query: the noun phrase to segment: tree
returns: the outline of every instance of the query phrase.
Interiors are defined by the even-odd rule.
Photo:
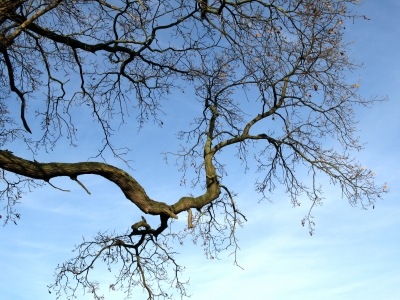
[[[50,181],[55,177],[68,176],[89,192],[77,176],[88,174],[99,175],[116,184],[130,201],[145,214],[159,218],[159,228],[152,228],[143,216],[125,234],[99,233],[92,242],[84,240],[76,249],[77,256],[58,267],[55,285],[50,286],[59,294],[73,294],[79,286],[93,293],[95,299],[100,299],[99,286],[89,275],[95,261],[120,267],[115,283],[109,288],[126,290],[128,298],[134,286],[143,286],[149,298],[172,298],[165,291],[165,286],[175,287],[181,296],[186,296],[185,284],[179,277],[181,269],[169,247],[169,243],[190,236],[206,245],[206,255],[211,258],[227,247],[238,248],[234,230],[247,219],[236,205],[231,188],[224,185],[226,170],[221,160],[222,150],[236,148],[236,158],[246,166],[253,148],[258,150],[254,158],[263,177],[254,183],[262,198],[268,198],[278,184],[283,185],[294,206],[299,205],[298,197],[305,194],[311,201],[310,211],[301,222],[313,235],[311,209],[323,199],[318,175],[324,174],[341,189],[343,195],[354,205],[371,206],[388,188],[375,185],[373,172],[363,167],[353,157],[354,151],[363,149],[355,135],[354,105],[368,106],[380,99],[365,100],[357,94],[359,83],[347,82],[345,73],[358,67],[348,55],[349,46],[343,40],[345,19],[356,17],[349,9],[357,0],[233,1],[87,1],[6,1],[0,2],[0,42],[2,75],[0,87],[1,137],[0,164],[2,170],[2,199],[5,203],[4,223],[15,222],[20,216],[14,207],[25,190],[46,183],[57,189]],[[135,114],[140,129],[150,120],[163,127],[161,104],[175,90],[184,91],[190,87],[194,89],[196,97],[203,107],[188,130],[183,130],[177,135],[185,144],[175,153],[164,153],[167,160],[173,155],[183,172],[182,183],[190,178],[193,186],[204,186],[204,193],[198,196],[183,196],[173,204],[151,199],[140,184],[128,173],[105,162],[112,155],[126,162],[129,140],[123,147],[119,146],[121,138],[113,135],[120,126],[134,121],[130,115]],[[31,155],[51,149],[66,136],[72,146],[76,144],[77,129],[74,120],[86,112],[95,120],[104,137],[99,153],[94,153],[94,161],[102,158],[104,162],[43,163],[17,156],[7,149],[18,143],[25,143]],[[181,231],[167,231],[170,221],[179,217],[188,217],[188,229]],[[36,108],[36,119],[28,123],[27,104]],[[300,178],[295,171],[301,167],[308,171],[310,181]],[[223,213],[223,219],[216,215],[218,211]]]

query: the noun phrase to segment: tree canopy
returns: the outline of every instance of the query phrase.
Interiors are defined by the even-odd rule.
[[[367,18],[351,12],[357,0],[196,1],[100,0],[0,0],[0,130],[1,200],[4,204],[4,223],[16,222],[20,217],[15,205],[26,190],[44,184],[60,189],[50,182],[54,177],[68,176],[90,193],[77,176],[88,174],[99,175],[117,185],[126,197],[145,215],[122,234],[100,232],[93,241],[86,240],[76,247],[76,256],[58,267],[55,283],[49,287],[59,294],[74,295],[79,288],[90,291],[96,300],[102,298],[98,283],[89,275],[94,263],[98,261],[119,267],[115,282],[108,287],[113,290],[124,290],[130,296],[134,287],[141,286],[149,299],[174,297],[166,292],[166,287],[173,287],[181,297],[186,295],[186,286],[179,276],[182,269],[167,244],[190,236],[206,245],[206,255],[212,258],[224,249],[238,249],[235,231],[247,219],[235,202],[232,187],[225,185],[226,165],[220,161],[225,149],[234,149],[237,162],[246,165],[253,157],[261,177],[254,182],[261,199],[268,199],[277,186],[283,186],[293,205],[300,205],[298,198],[305,195],[311,200],[310,211],[301,222],[313,235],[314,227],[311,211],[323,198],[320,174],[328,176],[352,205],[371,206],[388,189],[374,183],[374,173],[357,162],[354,154],[363,148],[356,135],[355,105],[368,106],[382,99],[364,99],[358,94],[359,82],[349,82],[345,75],[358,67],[349,54],[349,46],[343,39],[346,22],[354,18]],[[182,124],[178,137],[182,146],[173,153],[165,152],[165,159],[174,159],[183,175],[182,184],[189,180],[193,187],[201,186],[204,192],[198,196],[184,195],[173,203],[151,198],[130,173],[106,163],[108,158],[116,157],[124,161],[129,170],[130,137],[117,135],[122,126],[164,126],[163,102],[174,107],[173,92],[183,92],[192,88],[194,97],[186,100],[200,103],[201,109],[191,124]],[[52,149],[61,141],[67,139],[72,147],[77,144],[78,129],[75,124],[80,117],[95,121],[97,131],[102,132],[101,149],[90,157],[79,158],[82,162],[39,162],[27,158]],[[182,231],[167,230],[172,219],[187,218],[187,229]],[[23,144],[27,150],[25,158],[13,154],[11,147]],[[155,215],[161,224],[153,229],[145,219]],[[306,170],[309,176],[305,179],[296,174],[296,170]]]

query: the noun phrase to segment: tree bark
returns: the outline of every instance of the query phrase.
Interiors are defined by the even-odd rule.
[[[38,179],[48,182],[53,178],[63,176],[68,176],[73,180],[77,180],[77,176],[88,174],[98,175],[103,177],[116,184],[122,191],[128,200],[135,204],[140,210],[147,214],[154,215],[159,215],[164,214],[177,220],[179,212],[186,211],[190,208],[200,208],[209,203],[220,195],[220,188],[215,174],[215,170],[211,162],[211,155],[206,159],[207,189],[203,195],[196,197],[183,197],[172,205],[150,199],[141,185],[131,176],[126,172],[120,169],[105,163],[95,162],[61,163],[41,163],[34,161],[30,161],[16,156],[11,152],[7,150],[0,150],[0,168],[16,174],[22,175],[34,179]]]
[[[0,25],[1,25],[13,14],[14,14],[18,7],[23,4],[27,0],[0,0]]]
[[[79,175],[92,174],[101,176],[109,180],[119,186],[125,196],[146,214],[159,215],[163,213],[173,218],[177,218],[171,207],[165,203],[156,201],[150,199],[141,185],[132,177],[126,172],[120,169],[104,163],[94,162],[62,163],[44,163],[34,162],[20,158],[12,154],[12,152],[5,150],[0,150],[0,167],[8,171],[31,178],[43,180],[47,182],[54,177],[67,176],[75,180]]]

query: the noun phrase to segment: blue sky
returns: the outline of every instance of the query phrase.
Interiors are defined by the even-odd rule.
[[[400,299],[400,188],[400,161],[398,157],[400,130],[400,71],[400,2],[395,0],[378,1],[370,0],[355,9],[361,14],[365,14],[371,21],[357,20],[347,25],[346,40],[355,42],[352,48],[356,60],[365,65],[348,77],[361,82],[361,94],[365,97],[389,97],[390,101],[376,105],[371,110],[357,108],[361,141],[366,142],[365,149],[356,156],[360,162],[377,173],[376,180],[379,184],[387,184],[390,190],[373,210],[363,210],[359,207],[353,207],[341,196],[338,187],[325,185],[325,204],[314,209],[316,235],[311,237],[300,222],[310,207],[306,199],[301,207],[293,208],[287,196],[279,191],[273,194],[273,202],[256,203],[260,196],[253,191],[253,182],[257,175],[253,169],[244,174],[242,165],[232,166],[226,184],[234,186],[238,196],[237,202],[249,221],[238,232],[240,247],[238,259],[244,270],[235,267],[229,251],[220,255],[220,260],[206,260],[200,247],[191,245],[189,241],[174,249],[179,252],[178,261],[187,268],[183,278],[190,278],[189,294],[195,299]],[[80,179],[93,194],[89,196],[75,182],[62,178],[51,182],[72,192],[64,193],[46,186],[24,196],[19,208],[22,218],[17,227],[11,224],[1,229],[0,260],[0,281],[1,299],[55,299],[47,291],[46,285],[53,282],[53,273],[56,266],[73,256],[72,247],[81,241],[81,236],[92,237],[99,231],[112,230],[124,231],[139,219],[141,214],[122,194],[117,188],[100,177],[82,175]],[[174,135],[180,126],[188,124],[187,118],[197,107],[181,95],[174,99],[182,105],[186,113],[165,119],[165,127],[147,126],[138,133],[135,126],[124,132],[133,150],[129,158],[133,160],[133,175],[146,190],[151,198],[170,203],[190,192],[189,187],[179,187],[180,175],[172,163],[166,165],[160,152],[177,150],[179,144]],[[93,152],[91,125],[79,119],[81,131],[88,130],[89,134],[80,137],[78,148],[68,148],[62,143],[51,154],[38,157],[44,161],[62,160],[66,162],[83,161]],[[108,295],[109,272],[99,265],[96,275],[104,285],[103,292]],[[126,168],[120,161],[108,158],[107,163]],[[146,298],[139,288],[135,299]],[[108,299],[121,299],[122,295],[113,293]],[[165,111],[173,112],[169,101],[165,105]],[[158,219],[146,218],[157,226]],[[77,299],[91,299],[88,295]],[[187,222],[183,216],[178,222]],[[12,149],[18,155],[19,149]]]

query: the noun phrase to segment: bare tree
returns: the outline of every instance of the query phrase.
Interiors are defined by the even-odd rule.
[[[358,68],[348,55],[348,47],[343,38],[345,20],[357,17],[351,10],[358,0],[262,0],[208,1],[186,0],[164,1],[132,0],[0,0],[0,63],[2,72],[0,79],[0,166],[2,170],[2,200],[5,204],[5,222],[15,222],[20,216],[14,208],[25,189],[46,183],[56,188],[50,181],[55,177],[68,176],[89,192],[77,177],[86,174],[99,175],[116,184],[131,202],[146,215],[159,216],[159,228],[152,228],[143,217],[124,234],[99,233],[93,241],[85,241],[77,246],[77,256],[58,267],[55,284],[50,286],[59,294],[74,295],[78,288],[92,292],[95,299],[102,299],[98,284],[88,276],[95,261],[118,266],[116,281],[108,287],[112,290],[125,290],[129,298],[133,287],[140,286],[145,289],[148,299],[174,297],[166,294],[165,287],[175,287],[180,296],[186,296],[185,283],[178,277],[183,268],[178,265],[169,245],[188,236],[206,245],[206,255],[212,258],[225,248],[238,249],[235,230],[246,218],[237,207],[230,187],[224,185],[225,167],[220,161],[222,149],[236,145],[238,160],[248,164],[250,146],[258,151],[253,155],[263,177],[255,182],[255,188],[267,199],[278,184],[283,185],[293,205],[300,205],[298,197],[305,194],[311,201],[310,213],[301,221],[313,235],[311,209],[323,199],[318,173],[327,175],[352,205],[370,206],[387,188],[375,185],[373,172],[362,167],[351,155],[362,148],[355,134],[354,106],[368,106],[380,99],[365,100],[357,94],[359,83],[346,81],[345,72]],[[184,174],[182,180],[186,180],[188,167],[194,168],[196,176],[191,178],[193,186],[204,186],[204,194],[197,196],[184,196],[173,204],[151,199],[139,183],[126,172],[105,162],[109,151],[124,161],[129,148],[128,140],[123,148],[115,146],[114,130],[124,124],[133,122],[131,115],[135,115],[140,128],[150,119],[162,126],[163,122],[159,115],[161,102],[173,91],[192,86],[202,107],[189,130],[180,132],[178,137],[186,143],[175,153],[165,153],[166,160],[174,156]],[[41,163],[16,156],[5,148],[16,141],[24,142],[33,154],[53,148],[60,139],[67,137],[73,146],[76,142],[74,107],[87,107],[103,135],[102,149],[93,155],[104,162]],[[168,229],[171,220],[183,214],[188,216],[188,229],[178,232]],[[26,106],[34,102],[38,124],[28,124]],[[312,180],[306,182],[294,172],[298,168],[305,168]],[[335,141],[335,148],[326,147],[328,141]],[[223,221],[215,214],[223,211]]]

